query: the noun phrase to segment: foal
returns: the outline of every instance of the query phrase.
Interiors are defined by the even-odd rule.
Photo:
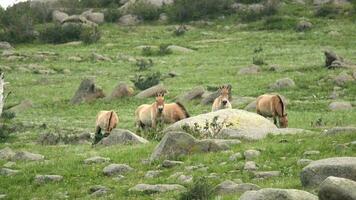
[[[229,92],[231,88],[231,86],[228,86],[224,85],[219,88],[220,92],[220,96],[215,99],[212,106],[212,110],[213,112],[218,110],[225,109],[231,109],[232,107],[230,102],[229,101]]]
[[[100,111],[97,116],[96,121],[96,128],[94,140],[93,145],[97,143],[103,138],[109,136],[109,135],[113,129],[117,126],[119,119],[118,120],[118,115],[113,111]],[[103,136],[101,133],[101,132],[102,128],[105,132]]]
[[[279,127],[282,128],[286,128],[288,125],[288,119],[287,114],[285,111],[285,106],[283,102],[281,97],[278,95],[265,94],[260,96],[259,96],[256,101],[256,112],[261,115],[265,117],[272,117],[274,121],[274,124],[277,125],[277,117],[278,119]]]

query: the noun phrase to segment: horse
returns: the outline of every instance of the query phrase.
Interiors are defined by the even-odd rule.
[[[96,128],[94,140],[93,145],[94,145],[99,142],[102,138],[107,137],[117,125],[119,121],[118,115],[113,111],[100,111],[97,116],[96,121]],[[101,134],[102,128],[105,132],[104,135]]]
[[[223,109],[231,109],[232,107],[230,102],[229,101],[230,92],[229,91],[231,90],[231,86],[228,86],[224,85],[219,88],[220,94],[220,96],[215,99],[212,106],[212,112]]]
[[[274,121],[274,124],[277,125],[277,116],[278,118],[278,123],[280,128],[286,128],[288,125],[288,119],[286,111],[285,105],[280,95],[265,94],[260,96],[259,96],[256,101],[256,112],[260,115],[264,116],[265,117],[272,117]]]
[[[156,129],[157,123],[162,122],[167,124],[174,123],[183,119],[190,117],[187,111],[183,105],[179,102],[167,104],[165,104],[164,97],[164,93],[158,93],[156,96],[156,100],[152,105],[146,104],[142,105],[137,108],[135,112],[136,123],[139,128],[144,129],[147,127],[152,127],[150,128]]]

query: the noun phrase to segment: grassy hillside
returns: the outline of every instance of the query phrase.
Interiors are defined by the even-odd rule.
[[[262,187],[302,188],[299,179],[299,173],[302,167],[295,165],[305,150],[318,150],[322,153],[310,158],[317,159],[335,156],[356,156],[355,149],[350,147],[341,150],[336,146],[356,140],[355,134],[332,137],[322,137],[318,134],[290,136],[273,136],[258,142],[245,142],[232,148],[232,152],[242,152],[248,149],[261,149],[263,155],[256,160],[261,170],[278,170],[282,172],[281,177],[261,181],[255,180],[247,173],[240,170],[242,161],[229,161],[230,152],[213,153],[183,157],[184,166],[164,170],[159,178],[148,180],[143,177],[146,171],[156,169],[158,163],[150,165],[141,164],[141,160],[148,157],[157,143],[153,140],[149,145],[129,146],[118,146],[103,148],[91,148],[89,144],[75,145],[41,146],[34,142],[42,132],[60,132],[66,128],[77,132],[94,131],[95,114],[100,110],[114,109],[120,115],[119,128],[134,130],[134,111],[140,104],[153,102],[154,98],[141,100],[131,98],[109,101],[100,100],[90,103],[75,106],[68,103],[84,77],[95,77],[96,83],[104,89],[105,93],[109,94],[119,81],[130,83],[130,79],[138,72],[135,65],[122,59],[119,55],[142,57],[141,51],[134,48],[140,45],[149,45],[172,44],[194,49],[192,53],[175,53],[163,56],[150,56],[155,63],[150,71],[159,71],[163,74],[173,71],[179,73],[178,77],[165,79],[162,83],[166,86],[169,92],[166,98],[168,102],[178,95],[198,85],[209,86],[216,86],[227,83],[232,85],[233,96],[249,96],[256,97],[264,93],[272,92],[268,86],[278,79],[288,77],[295,81],[297,87],[275,91],[287,97],[289,104],[287,108],[290,127],[302,128],[319,132],[330,127],[356,125],[356,109],[345,111],[329,111],[328,106],[332,100],[328,99],[335,85],[332,81],[319,81],[326,77],[339,74],[342,70],[329,70],[325,68],[323,50],[329,48],[351,61],[356,62],[356,25],[347,19],[315,19],[313,29],[306,32],[296,32],[292,29],[280,31],[269,31],[250,29],[240,25],[232,18],[214,21],[214,26],[192,26],[185,35],[177,37],[172,34],[172,25],[147,24],[134,27],[121,27],[114,24],[101,25],[102,38],[98,43],[90,45],[62,45],[32,44],[16,46],[16,51],[31,55],[41,51],[48,51],[58,53],[57,57],[42,61],[32,58],[21,61],[0,60],[0,66],[20,67],[35,64],[59,71],[63,69],[71,70],[68,74],[59,73],[48,75],[34,74],[16,69],[6,73],[6,81],[11,82],[7,90],[14,92],[8,99],[9,105],[29,98],[33,103],[33,107],[18,114],[15,120],[36,127],[12,134],[10,138],[0,143],[0,149],[8,146],[16,150],[25,150],[43,154],[48,161],[36,163],[17,162],[14,168],[21,170],[21,174],[11,177],[0,176],[0,193],[7,194],[9,199],[61,199],[67,194],[69,199],[89,199],[88,190],[90,186],[98,184],[110,187],[113,191],[102,199],[176,199],[176,194],[149,195],[129,193],[127,189],[139,183],[176,183],[167,178],[175,172],[184,171],[185,166],[203,164],[209,168],[206,172],[196,171],[191,173],[196,178],[216,172],[220,178],[211,180],[215,184],[228,179],[240,178],[245,182],[254,183]],[[122,180],[116,181],[102,175],[103,164],[86,166],[81,162],[86,158],[96,155],[111,158],[112,163],[127,163],[135,169],[135,173],[130,173]],[[261,55],[267,64],[262,65],[262,72],[256,75],[238,75],[238,70],[252,64],[254,52],[258,47],[263,49]],[[64,176],[64,180],[58,183],[39,186],[32,184],[35,174],[58,174]],[[187,109],[192,116],[211,111],[211,106],[201,105],[198,100],[186,104]],[[343,86],[344,92],[339,100],[355,102],[356,84],[354,82]],[[92,51],[110,57],[112,61],[95,62],[91,58]],[[83,56],[83,62],[68,61],[68,56]],[[324,122],[322,126],[313,126],[319,118]],[[277,66],[278,71],[269,71],[270,66]],[[43,123],[47,125],[47,129],[38,128]],[[280,143],[280,139],[286,139],[288,143]],[[235,195],[225,199],[239,199]],[[338,36],[329,33],[337,30]],[[0,160],[1,167],[6,161]]]

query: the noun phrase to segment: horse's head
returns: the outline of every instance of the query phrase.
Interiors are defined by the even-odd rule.
[[[220,95],[221,103],[225,106],[229,101],[229,90],[230,90],[229,86],[224,85],[220,87]]]
[[[287,114],[284,114],[283,116],[279,118],[280,126],[282,128],[287,128],[288,126],[288,119]]]
[[[156,98],[156,104],[158,113],[162,114],[161,113],[163,112],[164,106],[164,93],[157,93]]]

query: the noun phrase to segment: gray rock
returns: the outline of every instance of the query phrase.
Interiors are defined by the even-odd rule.
[[[256,150],[247,150],[244,152],[244,156],[246,160],[254,160],[256,158],[260,156],[260,151]]]
[[[112,59],[111,58],[94,52],[93,51],[92,56],[93,60],[96,61],[112,61]]]
[[[52,18],[53,22],[55,22],[62,23],[68,16],[68,14],[57,10],[54,10],[52,13]]]
[[[31,153],[26,151],[19,151],[21,152],[17,152],[11,159],[13,161],[40,161],[44,160],[44,156],[40,154]]]
[[[9,111],[16,113],[19,113],[29,109],[33,107],[33,104],[31,100],[26,99],[26,100],[21,101],[21,103],[17,105],[10,108]]]
[[[194,50],[187,48],[175,45],[170,45],[166,48],[169,50],[173,52],[174,53],[190,53],[194,52]]]
[[[333,102],[329,104],[329,109],[333,111],[344,110],[348,110],[352,109],[352,106],[350,102]]]
[[[356,198],[356,189],[355,191],[356,186],[356,182],[348,179],[330,176],[322,182],[319,188],[319,192],[318,195],[320,200],[355,200]]]
[[[109,176],[120,175],[125,174],[133,170],[134,169],[129,166],[125,164],[111,164],[107,166],[103,169],[103,171],[104,175]]]
[[[313,160],[309,159],[301,159],[297,161],[297,164],[300,166],[305,166],[311,163]]]
[[[218,97],[219,97],[220,93],[219,91],[214,91],[216,92],[205,92],[202,96],[201,104],[205,105],[212,104],[214,100]]]
[[[303,21],[305,20],[298,22],[297,27],[296,25],[296,30],[301,32],[306,31],[311,29],[312,27],[313,26],[311,22],[307,21]]]
[[[99,24],[100,24],[104,23],[105,19],[104,21],[104,14],[100,12],[92,12],[92,10],[88,10],[90,11],[86,11],[81,14],[84,17],[88,20],[94,23]]]
[[[7,168],[10,168],[16,165],[16,163],[14,162],[10,162],[12,161],[5,163],[3,166]]]
[[[345,134],[352,133],[356,133],[356,127],[336,127],[332,128],[323,132],[323,135],[333,136],[334,135]]]
[[[342,6],[350,4],[351,3],[346,0],[313,0],[313,4],[317,6],[319,6],[327,4],[333,4],[337,5]]]
[[[256,65],[254,65],[244,68],[240,69],[238,72],[238,74],[242,75],[251,74],[258,74],[261,70],[261,68],[260,67]]]
[[[354,78],[350,75],[345,72],[341,72],[341,73],[333,78],[333,80],[336,84],[336,85],[340,86],[344,86],[346,84],[350,82],[353,82],[354,80]],[[335,61],[334,61],[332,65],[333,65]]]
[[[106,187],[101,185],[93,185],[95,186],[91,186],[89,190],[89,192],[91,195],[91,196],[95,197],[99,197],[104,196],[111,190]]]
[[[151,155],[150,159],[155,160],[163,158],[175,158],[179,156],[191,154],[195,153],[210,152],[214,152],[226,150],[230,147],[224,145],[220,145],[215,142],[207,140],[197,140],[192,136],[184,132],[167,132],[155,149]]]
[[[235,153],[229,157],[230,162],[231,161],[235,161],[242,158],[242,154],[238,152],[239,153]]]
[[[185,187],[177,184],[159,184],[155,185],[145,184],[137,184],[137,185],[129,189],[130,192],[141,192],[149,194],[154,193],[161,193],[173,191],[182,191],[186,190]]]
[[[133,88],[129,86],[125,83],[121,82],[119,82],[117,86],[114,89],[111,94],[108,98],[109,100],[118,99],[124,97],[128,97],[133,96],[134,90]]]
[[[251,161],[247,161],[246,163],[245,161],[244,170],[249,171],[254,171],[258,169],[255,162]]]
[[[244,183],[238,184],[232,181],[228,180],[226,180],[215,187],[214,192],[220,195],[234,194],[243,193],[247,191],[258,190],[260,189],[260,187],[256,185],[249,183]]]
[[[185,175],[184,174],[180,175],[177,179],[178,182],[184,184],[188,184],[193,182],[193,176],[189,175]]]
[[[354,79],[356,80],[356,71],[354,71],[353,74],[352,74]]]
[[[84,163],[87,164],[96,164],[101,163],[110,162],[110,158],[108,158],[97,156],[95,156],[84,160]]]
[[[140,93],[135,96],[135,97],[140,99],[152,97],[156,95],[158,93],[166,93],[167,91],[164,86],[159,84],[159,85],[154,86],[145,90],[140,92]]]
[[[185,163],[181,161],[164,160],[162,163],[162,167],[167,168],[171,168],[179,165],[183,165]]]
[[[70,101],[71,104],[79,104],[85,102],[91,102],[96,100],[97,99],[106,97],[102,89],[96,86],[94,80],[90,79],[84,79],[81,83],[79,87],[74,95]]]
[[[320,153],[320,151],[312,150],[308,151],[305,151],[303,154],[303,156],[305,156],[308,157],[306,156],[319,155]]]
[[[44,184],[54,182],[58,182],[62,180],[63,178],[63,176],[59,175],[36,175],[34,180],[35,184]]]
[[[347,178],[356,181],[356,157],[333,157],[335,158],[330,158],[314,161],[305,167],[303,169],[300,175],[301,181],[303,186],[317,186],[329,176],[334,176],[338,177]]]
[[[5,49],[6,50],[13,49],[13,48],[10,43],[6,42],[2,41],[4,42],[0,42],[0,49]]]
[[[77,56],[70,56],[69,58],[68,56],[68,61],[79,62],[83,61],[83,59],[81,57]]]
[[[257,104],[256,100],[255,100],[251,102],[243,109],[245,110],[255,112],[256,110],[256,102]]]
[[[139,19],[136,15],[127,14],[129,15],[125,15],[119,18],[119,23],[120,25],[129,26],[134,26],[140,23],[142,21],[140,20]]]
[[[13,156],[15,156],[16,153],[10,148],[8,147],[5,148],[0,150],[0,159],[5,160],[11,160]]]
[[[138,144],[145,144],[149,142],[145,139],[135,134],[128,130],[120,129],[114,129],[109,136],[102,139],[98,144],[99,145],[107,146],[118,145]]]
[[[201,98],[205,91],[205,88],[201,86],[198,86],[189,91],[183,94],[176,99],[180,102],[185,102],[190,101],[194,99]]]
[[[281,173],[280,171],[263,171],[259,172],[255,172],[253,173],[255,178],[260,179],[264,179],[274,177],[279,177]]]
[[[21,171],[18,170],[15,170],[7,168],[1,168],[0,171],[0,175],[7,176],[12,176],[17,174]]]
[[[158,177],[161,173],[163,171],[158,170],[155,170],[151,171],[147,171],[146,175],[145,173],[145,178],[154,178]]]
[[[270,87],[272,90],[276,90],[290,88],[295,86],[295,82],[292,79],[288,78],[283,78],[278,80],[274,83],[270,85]]]
[[[243,194],[240,198],[240,200],[318,200],[318,197],[312,194],[305,191],[292,189],[283,189],[269,188],[265,188],[257,191],[248,191]]]

